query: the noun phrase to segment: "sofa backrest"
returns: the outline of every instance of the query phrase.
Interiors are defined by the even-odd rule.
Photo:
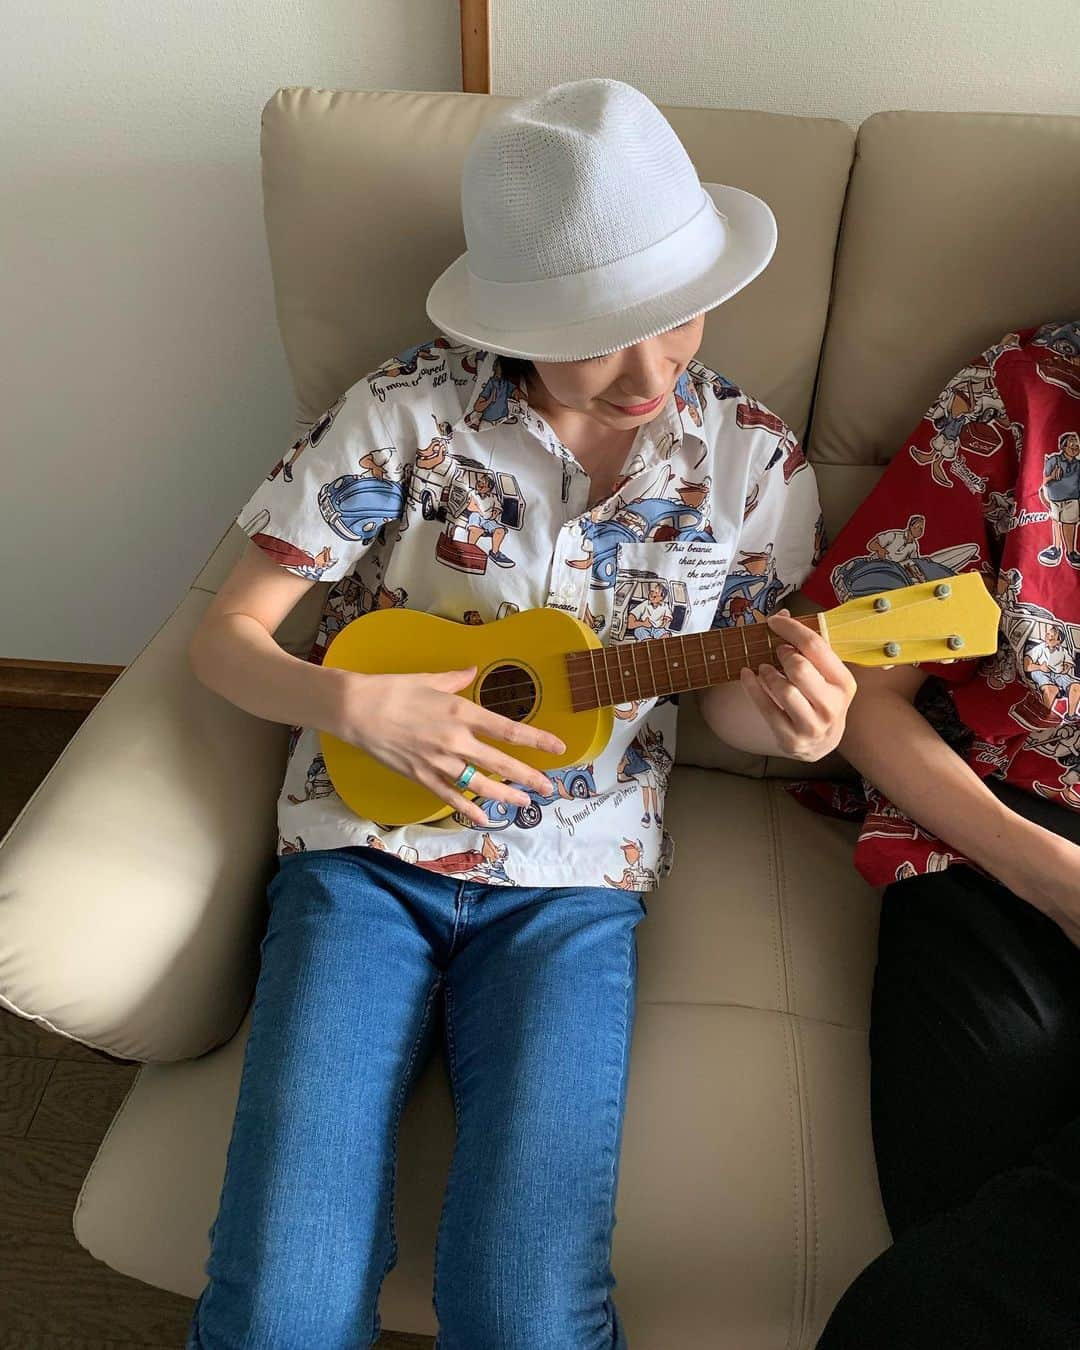
[[[954,373],[1008,331],[1049,321],[1080,318],[1080,117],[977,113],[886,112],[873,115],[860,126],[842,227],[818,392],[807,449],[821,485],[828,533],[833,538]]]

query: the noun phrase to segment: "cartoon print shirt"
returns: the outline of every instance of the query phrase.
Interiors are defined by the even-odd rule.
[[[610,497],[589,508],[590,478],[577,459],[527,401],[527,390],[503,375],[498,355],[439,337],[392,357],[353,385],[275,465],[236,518],[247,535],[280,565],[300,576],[331,583],[308,660],[318,663],[341,627],[380,606],[406,606],[462,623],[488,623],[519,610],[549,605],[590,624],[605,645],[758,622],[804,579],[821,551],[821,515],[814,475],[787,425],[716,372],[691,361],[658,416],[640,427]],[[611,886],[650,891],[670,872],[674,846],[662,813],[675,750],[677,695],[616,705],[613,736],[592,762],[547,771],[550,787],[525,806],[477,797],[488,819],[484,828],[456,812],[426,823],[390,826],[356,815],[335,792],[324,762],[317,729],[293,726],[278,808],[278,853],[353,845],[389,850],[413,864],[459,878],[498,884]]]
[[[978,570],[1002,609],[997,653],[979,660],[921,664],[930,677],[917,695],[916,706],[980,777],[1011,783],[1027,792],[1080,811],[1080,540],[1080,322],[1057,322],[1009,333],[954,375],[805,584],[802,592],[826,609],[857,595]],[[860,786],[805,781],[788,785],[799,800],[816,809],[862,819],[854,865],[871,884],[880,885],[970,860],[916,824],[863,778]]]

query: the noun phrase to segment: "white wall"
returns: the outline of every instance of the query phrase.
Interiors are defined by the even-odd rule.
[[[660,104],[752,109],[840,118],[855,126],[873,111],[901,109],[1080,113],[1080,4],[1075,0],[663,0],[659,4],[585,0],[492,0],[492,93],[530,95],[560,81],[603,75],[626,80]]]
[[[0,175],[4,184],[0,278],[5,437],[0,452],[0,657],[127,664],[168,615],[255,484],[292,440],[293,393],[276,326],[262,215],[259,154],[259,111],[277,87],[459,89],[458,0],[4,0],[5,117],[0,138]],[[634,84],[659,103],[740,107],[859,120],[887,108],[970,109],[1080,113],[1080,4],[1071,0],[670,0],[661,5],[591,0],[492,0],[493,92],[521,96],[567,79],[606,73]]]
[[[292,439],[294,395],[277,328],[262,212],[259,150],[260,110],[278,87],[461,89],[457,0],[3,0],[4,119],[0,135],[0,290],[3,441],[0,445],[0,657],[127,664],[167,617],[258,480]]]

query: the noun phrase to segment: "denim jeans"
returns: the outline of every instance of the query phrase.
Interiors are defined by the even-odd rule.
[[[626,1350],[628,1342],[609,1291],[616,1285],[610,1261],[637,978],[636,926],[648,912],[642,893],[611,888],[505,886],[457,880],[373,848],[351,846],[283,855],[268,888],[269,913],[218,1213],[209,1233],[208,1281],[195,1306],[185,1350],[364,1350],[379,1338],[379,1289],[399,1257],[394,1213],[399,1117],[433,1045],[436,1016],[441,1005],[457,1133],[434,1252],[437,1350]]]

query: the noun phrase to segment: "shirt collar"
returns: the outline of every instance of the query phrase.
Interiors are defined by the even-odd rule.
[[[453,424],[454,428],[480,433],[513,415],[542,441],[549,450],[561,458],[566,458],[565,449],[546,422],[535,414],[528,404],[524,387],[513,383],[503,375],[499,354],[482,349],[474,349],[472,355],[475,365],[474,385],[461,415]],[[667,401],[662,413],[647,425],[653,441],[666,428],[678,439],[689,436],[707,448],[700,404],[688,372],[684,371]],[[477,416],[474,408],[482,399],[486,405]]]

